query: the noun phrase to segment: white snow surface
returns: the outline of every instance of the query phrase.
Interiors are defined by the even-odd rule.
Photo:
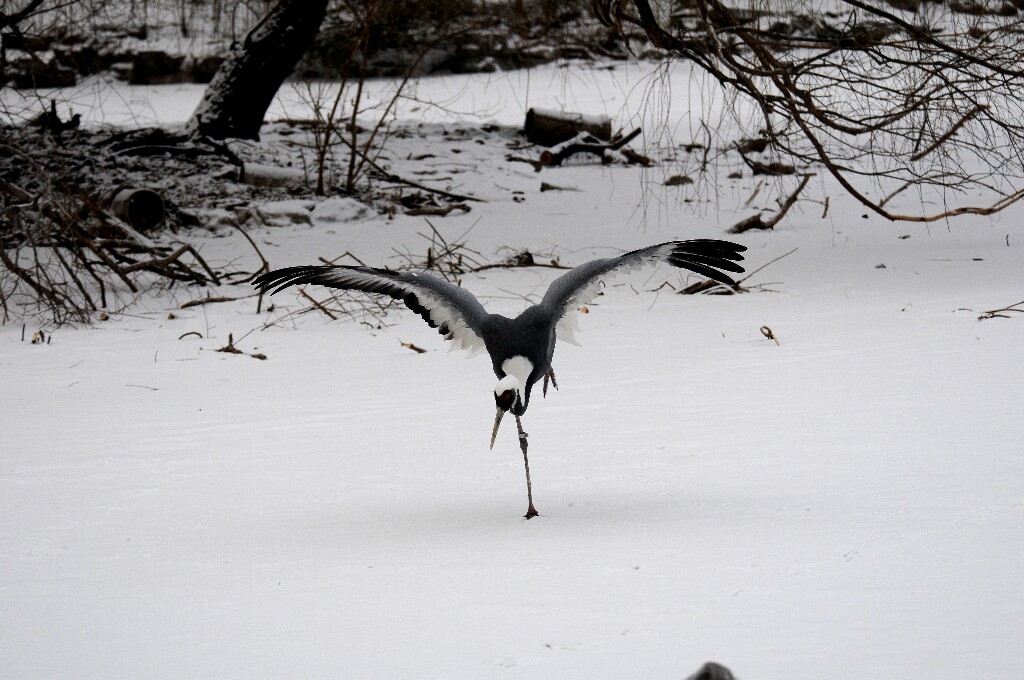
[[[1024,678],[1024,364],[1020,361],[1024,315],[978,321],[980,313],[1024,299],[1022,208],[929,226],[884,224],[820,176],[776,230],[730,237],[747,245],[748,271],[796,249],[746,282],[753,292],[734,296],[678,296],[661,283],[684,284],[688,277],[664,265],[614,280],[580,318],[582,349],[560,344],[554,359],[560,390],[536,395],[526,416],[537,518],[527,521],[523,466],[513,427],[488,452],[494,378],[487,358],[448,354],[444,339],[404,307],[377,329],[312,313],[263,326],[309,304],[292,289],[275,296],[276,310],[256,314],[255,299],[178,309],[195,292],[145,296],[132,308],[92,327],[54,330],[48,344],[30,344],[11,323],[0,330],[0,678],[683,678],[713,659],[744,680]],[[504,145],[463,143],[432,135],[408,142],[435,154],[438,168],[457,171],[455,189],[487,197],[468,213],[430,219],[445,234],[497,261],[504,246],[554,254],[569,265],[670,239],[715,237],[743,217],[756,180],[720,178],[714,203],[697,186],[663,187],[651,170],[581,163],[536,175],[528,165],[504,162]],[[312,263],[350,251],[375,267],[401,264],[396,252],[425,252],[423,217],[361,215],[346,206],[309,212],[311,223],[251,228],[273,267]],[[515,315],[561,272],[534,268],[480,272],[462,279],[490,310]],[[258,262],[239,235],[188,235],[209,260]],[[217,352],[231,332],[239,349],[267,354],[267,360]],[[471,76],[445,85],[482,98]],[[541,179],[581,192],[538,192]],[[411,353],[401,340],[430,350]]]

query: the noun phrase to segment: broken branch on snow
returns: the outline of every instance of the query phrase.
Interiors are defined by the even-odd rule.
[[[603,157],[606,151],[617,151],[631,141],[641,133],[641,128],[637,128],[630,133],[624,136],[620,134],[614,137],[609,141],[603,141],[586,132],[583,132],[569,140],[545,150],[541,153],[539,161],[544,166],[558,166],[568,158],[579,153],[588,153]]]
[[[1005,307],[986,311],[981,314],[978,318],[978,321],[995,318],[1011,318],[1009,313],[1024,313],[1024,300]]]

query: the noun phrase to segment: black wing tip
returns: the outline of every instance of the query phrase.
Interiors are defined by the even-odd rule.
[[[739,254],[747,250],[746,246],[735,242],[718,239],[690,239],[692,240],[676,241],[671,242],[675,249],[684,250],[695,252],[722,253],[726,252]]]
[[[270,292],[271,296],[292,285],[307,283],[326,285],[331,285],[320,279],[322,275],[329,272],[341,270],[362,271],[371,271],[378,274],[387,274],[392,272],[359,266],[337,265],[301,265],[278,269],[262,274],[252,279],[251,284],[265,293],[270,289],[275,288]]]
[[[304,265],[283,268],[267,272],[258,276],[251,281],[252,285],[260,289],[260,292],[265,293],[269,291],[273,295],[287,287],[308,280],[325,271],[334,268],[328,265]]]
[[[737,262],[744,260],[742,253],[747,250],[746,246],[734,242],[717,239],[693,239],[685,241],[677,241],[670,243],[673,247],[667,259],[668,263],[679,268],[686,269],[733,288],[737,287],[737,282],[724,271],[742,273],[746,270]]]

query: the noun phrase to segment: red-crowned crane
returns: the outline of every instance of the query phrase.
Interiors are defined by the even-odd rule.
[[[665,243],[629,252],[619,256],[594,260],[578,266],[554,280],[539,303],[530,307],[513,319],[487,312],[477,299],[465,289],[425,273],[398,272],[362,266],[304,266],[283,268],[259,276],[253,283],[262,290],[274,293],[294,284],[315,284],[333,288],[388,295],[401,301],[454,343],[473,352],[487,349],[498,381],[493,393],[497,409],[491,437],[492,449],[503,414],[509,411],[515,414],[526,473],[528,500],[527,520],[537,515],[533,500],[527,452],[527,435],[523,430],[520,418],[528,408],[532,388],[540,380],[554,379],[551,363],[558,338],[575,345],[576,311],[597,296],[604,276],[629,270],[649,263],[662,262],[694,272],[728,285],[736,284],[724,271],[741,273],[744,246],[723,240],[698,239]]]

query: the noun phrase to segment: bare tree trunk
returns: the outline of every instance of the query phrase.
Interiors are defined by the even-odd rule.
[[[266,112],[275,94],[313,41],[325,16],[327,0],[280,0],[241,42],[237,42],[207,88],[201,101],[186,127],[187,134],[199,134],[218,139],[230,137],[257,139]]]

